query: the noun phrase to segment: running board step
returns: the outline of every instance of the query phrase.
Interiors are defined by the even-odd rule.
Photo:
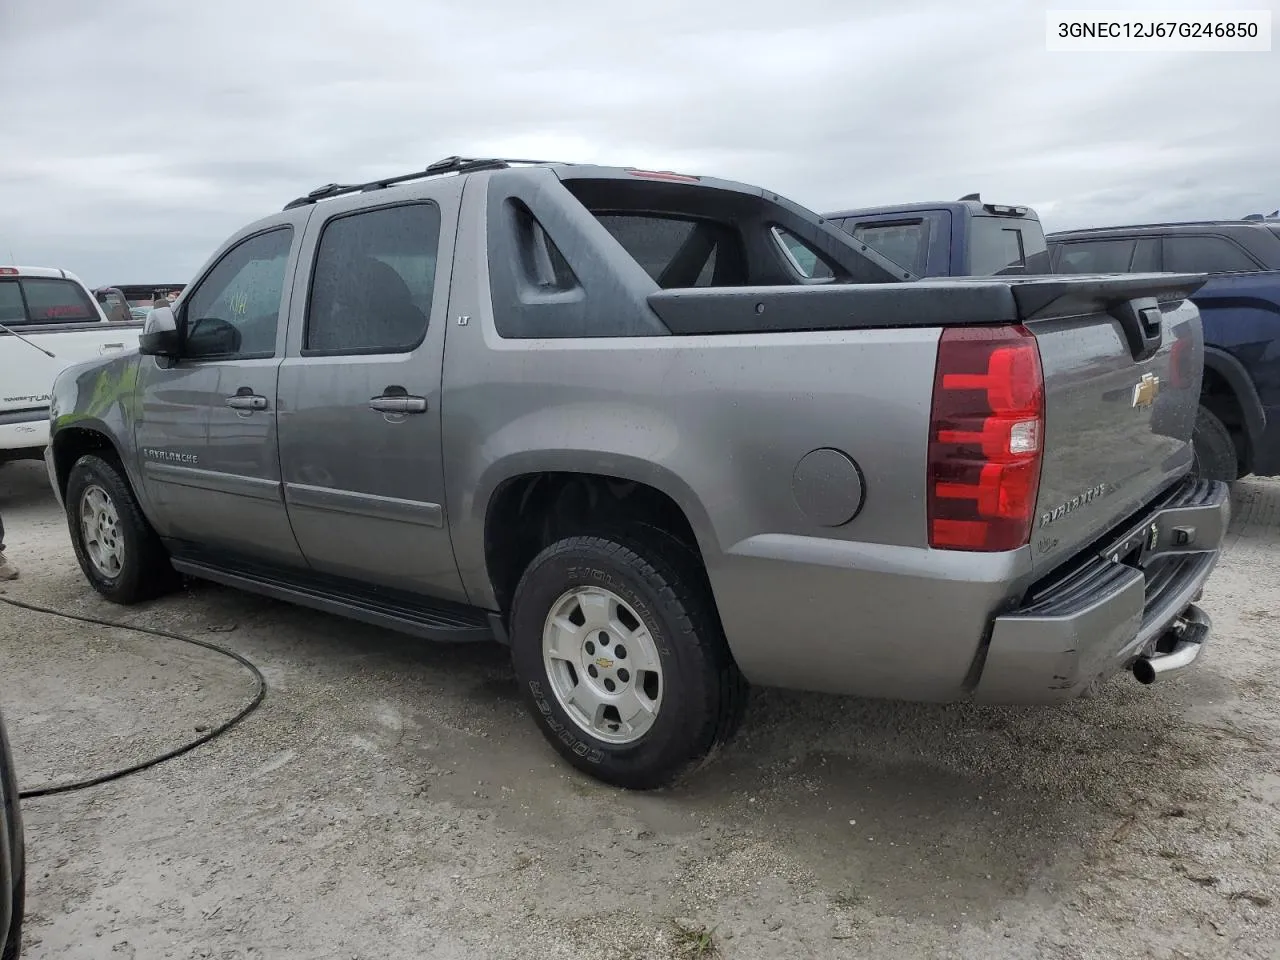
[[[233,570],[201,560],[174,556],[171,561],[174,568],[183,574],[423,638],[443,642],[465,642],[488,641],[495,639],[488,614],[482,610],[462,605],[412,596],[395,591],[356,590],[337,580],[306,582],[263,571]]]

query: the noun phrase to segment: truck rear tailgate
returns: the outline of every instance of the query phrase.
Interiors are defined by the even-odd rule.
[[[1187,471],[1193,458],[1191,441],[1197,410],[1204,349],[1197,308],[1186,298],[1205,281],[1203,276],[1157,274],[1074,278],[1070,285],[1040,277],[1014,283],[1013,292],[1023,324],[1036,336],[1045,380],[1045,430],[1041,473],[1030,545],[1035,566],[1045,570],[1068,558],[1150,502]]]

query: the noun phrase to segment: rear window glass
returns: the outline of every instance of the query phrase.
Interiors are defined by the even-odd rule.
[[[928,224],[922,220],[910,222],[880,224],[862,223],[854,227],[852,235],[878,252],[916,274],[924,274],[928,239]]]
[[[0,322],[7,325],[25,322],[26,316],[20,288],[17,281],[6,281],[0,280]]]
[[[969,274],[976,276],[993,276],[1012,273],[1027,274],[1049,273],[1047,246],[1039,222],[1009,218],[980,216],[972,218],[970,234],[970,257]]]
[[[101,318],[94,302],[80,286],[72,281],[54,278],[23,278],[18,281],[6,281],[0,294],[0,321],[10,325],[25,323],[35,325],[58,323],[100,322]],[[22,301],[25,297],[25,312]]]
[[[599,213],[596,218],[650,276],[663,288],[726,285],[742,281],[730,276],[734,271],[730,263],[735,257],[733,251],[741,241],[732,228],[714,221],[655,214]]]
[[[1130,271],[1136,244],[1134,239],[1110,239],[1063,243],[1057,257],[1055,272],[1065,274],[1122,273]]]
[[[864,253],[836,236],[836,229],[802,207],[761,192],[641,179],[568,177],[563,185],[598,221],[645,273],[663,289],[787,285],[819,281],[884,283],[902,279],[898,269],[869,248]],[[781,238],[774,228],[790,233],[795,243]]]

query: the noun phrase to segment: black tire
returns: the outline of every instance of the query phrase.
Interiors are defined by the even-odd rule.
[[[16,960],[20,956],[22,943],[22,933],[25,905],[25,868],[18,878],[13,898],[10,926],[3,948],[0,952],[0,960]]]
[[[708,763],[736,731],[745,710],[748,688],[731,657],[700,561],[675,539],[651,530],[635,529],[622,534],[574,536],[553,543],[536,556],[522,575],[511,608],[510,631],[513,665],[525,700],[541,731],[560,754],[576,768],[610,784],[631,789],[650,789],[670,785]],[[662,674],[662,702],[651,727],[635,741],[621,745],[611,743],[584,730],[558,702],[542,656],[542,629],[553,605],[568,591],[581,586],[605,587],[630,606],[653,638]]]
[[[1202,405],[1198,411],[1193,437],[1194,459],[1194,473],[1201,478],[1230,482],[1237,480],[1240,476],[1238,455],[1235,444],[1229,431],[1219,418]]]
[[[127,605],[151,599],[170,591],[180,585],[180,577],[171,565],[168,555],[155,532],[143,514],[122,467],[115,460],[87,454],[76,462],[70,473],[65,498],[68,527],[78,562],[86,578],[98,593],[115,603]],[[117,572],[111,576],[98,569],[89,556],[80,519],[82,497],[92,487],[100,488],[109,497],[117,516],[116,535],[123,543],[123,559]]]

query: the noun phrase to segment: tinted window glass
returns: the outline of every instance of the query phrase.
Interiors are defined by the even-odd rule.
[[[693,233],[696,226],[695,221],[660,217],[615,215],[605,214],[598,218],[610,233],[645,270],[656,281],[660,281],[662,273],[672,262]]]
[[[369,211],[334,219],[324,227],[317,252],[304,346],[307,351],[334,353],[379,353],[402,352],[415,348],[425,336],[433,296],[440,221],[436,205],[422,203]]]
[[[746,268],[741,249],[741,235],[735,228],[717,221],[651,214],[598,213],[597,218],[611,234],[661,287],[676,288],[738,285],[745,281]]]
[[[1169,236],[1164,239],[1164,269],[1173,272],[1191,272],[1220,273],[1254,271],[1260,269],[1241,248],[1226,238],[1215,236]]]
[[[925,269],[928,238],[928,224],[923,221],[883,224],[858,224],[852,231],[853,236],[906,269],[919,275],[923,274]]]
[[[24,278],[20,282],[26,298],[28,321],[33,324],[99,322],[101,318],[88,294],[76,283],[63,279]]]
[[[834,277],[834,272],[821,256],[801,240],[783,228],[775,227],[772,232],[783,249],[789,263],[804,277],[814,279],[828,279]]]
[[[1046,249],[1042,231],[1038,225],[1021,225],[1008,219],[995,217],[974,217],[971,221],[969,245],[970,255],[969,274],[976,276],[993,276],[1007,273],[1048,272]]]
[[[1138,238],[1132,260],[1129,268],[1130,272],[1138,273],[1145,272],[1155,272],[1160,270],[1160,242],[1158,238]]]
[[[1113,239],[1062,243],[1054,272],[1066,274],[1120,273],[1129,272],[1135,246],[1134,239]]]
[[[244,356],[269,356],[274,353],[281,301],[292,238],[291,228],[281,228],[249,238],[230,250],[217,264],[186,301],[184,313],[187,323],[187,336],[183,351],[186,356],[200,358],[228,358]]]
[[[19,285],[17,281],[0,280],[0,322],[7,325],[20,324],[26,320],[25,309]]]

